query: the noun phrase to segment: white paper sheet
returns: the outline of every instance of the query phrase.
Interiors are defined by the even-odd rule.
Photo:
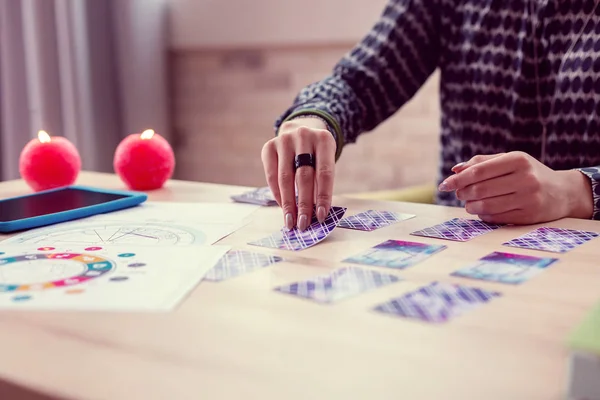
[[[0,243],[0,309],[11,309],[141,311],[170,311],[201,281],[204,276],[228,250],[229,246],[178,246],[167,250],[163,247],[108,245],[110,246],[84,246],[40,247]]]
[[[247,218],[260,206],[241,204],[217,203],[191,203],[149,202],[137,207],[28,231],[7,239],[1,243],[40,245],[48,246],[91,245],[141,245],[162,246],[185,245],[208,245],[213,244],[242,227],[247,222]]]

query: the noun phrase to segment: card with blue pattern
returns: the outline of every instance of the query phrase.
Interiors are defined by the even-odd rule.
[[[454,272],[452,275],[480,280],[490,281],[508,284],[520,284],[532,278],[540,273],[558,260],[557,258],[544,258],[506,253],[498,252],[494,252],[482,258],[475,264]]]
[[[387,240],[364,252],[348,258],[343,262],[384,267],[398,269],[403,269],[418,263],[439,252],[447,248],[445,245],[437,245],[397,240]]]

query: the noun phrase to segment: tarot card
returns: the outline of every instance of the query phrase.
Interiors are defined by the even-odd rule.
[[[343,261],[345,262],[400,269],[406,268],[424,260],[432,255],[441,251],[448,247],[444,245],[436,245],[396,240],[388,240],[364,252],[346,259]]]
[[[502,283],[509,284],[520,284],[532,278],[557,261],[559,260],[555,258],[543,258],[499,252],[494,252],[482,258],[475,264],[452,273],[452,275],[456,276]]]
[[[565,253],[599,236],[597,232],[592,232],[560,228],[542,227],[522,236],[505,243],[504,245],[513,247],[537,250],[559,253]]]
[[[206,275],[204,279],[208,281],[221,281],[236,277],[274,264],[283,260],[281,257],[242,250],[231,250],[226,253],[210,271]]]
[[[402,279],[393,275],[381,273],[355,267],[347,267],[338,269],[329,274],[317,277],[313,279],[278,287],[274,290],[281,292],[309,299],[321,303],[331,303],[357,295],[361,293],[400,281]]]
[[[231,196],[231,199],[237,202],[254,204],[258,205],[267,206],[273,206],[277,204],[270,188],[268,187],[262,187],[237,195]]]
[[[501,293],[476,288],[453,284],[435,282],[417,290],[374,307],[374,311],[408,318],[417,319],[432,323],[443,323],[468,311],[501,296]]]
[[[305,249],[315,245],[321,242],[335,229],[347,209],[343,207],[331,207],[330,212],[322,224],[317,219],[315,211],[310,225],[306,230],[301,231],[296,227],[290,231],[284,228],[268,237],[251,242],[248,244],[256,246],[296,251]]]
[[[428,228],[411,233],[411,235],[437,238],[464,242],[479,236],[490,232],[501,227],[503,225],[489,224],[479,220],[466,219],[462,218],[456,218]]]
[[[382,228],[400,221],[410,219],[415,217],[415,215],[409,214],[403,214],[389,211],[367,210],[367,211],[343,218],[340,222],[339,227],[342,228],[367,231],[371,231]]]

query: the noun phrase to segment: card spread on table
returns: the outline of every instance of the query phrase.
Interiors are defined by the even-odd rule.
[[[364,252],[348,258],[344,262],[400,269],[406,268],[415,264],[447,248],[445,245],[436,245],[396,240],[388,240],[373,247]]]
[[[254,204],[258,205],[267,206],[273,206],[277,204],[270,188],[268,187],[262,187],[237,195],[231,196],[231,199],[237,202]]]
[[[403,280],[395,275],[386,274],[355,267],[345,267],[336,270],[329,274],[320,276],[309,280],[295,283],[275,288],[276,291],[309,299],[321,303],[332,303],[371,290]]]
[[[284,259],[281,257],[242,250],[231,250],[226,253],[210,271],[206,275],[204,279],[210,281],[221,281],[236,277],[277,263]]]
[[[333,206],[330,210],[329,214],[322,224],[317,219],[315,211],[310,225],[305,231],[300,231],[297,227],[288,231],[285,227],[268,237],[251,242],[248,244],[256,246],[296,251],[306,249],[319,243],[325,239],[335,228],[339,223],[347,208]]]
[[[560,228],[542,227],[522,236],[505,243],[504,245],[513,247],[537,250],[559,253],[565,253],[584,243],[593,239],[600,235],[596,232],[592,232]]]
[[[382,313],[395,315],[407,318],[417,319],[433,323],[443,323],[495,298],[501,296],[500,293],[476,288],[453,284],[436,282],[402,296],[391,300],[375,307],[374,310]]]
[[[479,220],[466,219],[462,218],[455,218],[446,222],[418,231],[412,232],[411,235],[428,237],[444,239],[456,241],[467,241],[484,234],[488,233],[501,227],[503,225],[489,224]]]
[[[494,252],[480,259],[473,265],[457,271],[451,274],[456,276],[509,284],[519,284],[528,280],[559,260],[555,258],[544,258],[498,252]]]
[[[415,217],[415,215],[409,214],[403,214],[389,211],[367,210],[367,211],[343,218],[340,222],[339,227],[342,228],[367,231],[371,231],[385,227],[397,222],[413,218]]]

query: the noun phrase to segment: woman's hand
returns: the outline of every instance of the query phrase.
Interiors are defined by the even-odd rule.
[[[331,206],[334,180],[336,144],[332,133],[328,131],[324,122],[317,118],[298,118],[286,122],[281,125],[278,136],[270,140],[262,148],[262,160],[267,182],[277,202],[284,212],[284,224],[287,229],[292,229],[296,226],[301,230],[305,230],[309,226],[313,213],[313,206],[316,205],[316,212],[318,220],[322,223],[328,214]],[[295,170],[295,156],[306,153],[313,154],[315,161],[315,168],[308,166],[303,166]],[[296,185],[298,194],[298,201],[296,205]]]
[[[468,213],[477,215],[484,221],[492,223],[515,224],[533,224],[551,221],[567,217],[578,218],[590,218],[593,212],[593,198],[589,179],[577,170],[563,171],[554,171],[524,152],[511,152],[501,154],[477,156],[465,163],[459,164],[452,169],[456,174],[446,179],[438,188],[442,191],[456,191],[457,198],[466,202],[465,208]]]

